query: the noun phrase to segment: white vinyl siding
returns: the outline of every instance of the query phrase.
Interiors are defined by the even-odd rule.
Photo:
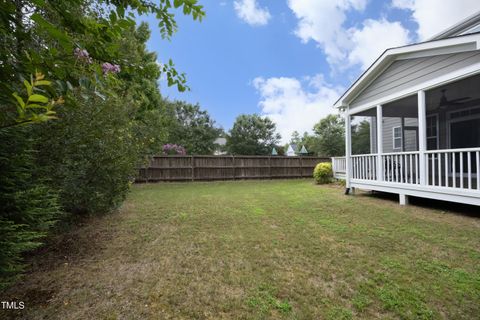
[[[430,80],[476,63],[480,62],[480,52],[476,51],[465,52],[402,60],[395,61],[384,71],[367,87],[350,103],[350,109],[360,106],[402,90],[409,88]]]

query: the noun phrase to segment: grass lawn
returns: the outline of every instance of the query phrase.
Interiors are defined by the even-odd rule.
[[[28,319],[56,318],[61,319],[369,319],[480,319],[480,215],[470,215],[465,212],[476,208],[464,208],[462,215],[441,207],[431,209],[420,206],[401,207],[394,201],[360,193],[355,196],[344,196],[342,188],[334,186],[316,186],[309,180],[277,181],[249,181],[136,185],[120,212],[86,221],[72,230],[51,240],[50,244],[31,258],[31,270],[20,284],[1,294],[2,300],[25,300],[26,309],[19,313],[0,311],[0,317],[22,315]]]

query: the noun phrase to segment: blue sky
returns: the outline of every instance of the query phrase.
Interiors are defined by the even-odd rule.
[[[395,0],[389,1],[343,0],[336,1],[326,0],[204,0],[200,3],[205,6],[206,18],[200,23],[178,12],[176,18],[180,30],[168,41],[161,39],[154,17],[141,17],[138,21],[148,21],[152,30],[152,36],[148,43],[149,50],[157,52],[160,62],[173,58],[178,70],[186,73],[191,92],[180,93],[161,82],[161,91],[164,96],[199,104],[210,113],[219,125],[228,131],[238,115],[244,113],[256,113],[268,116],[275,121],[284,141],[288,141],[292,130],[307,131],[322,117],[334,111],[330,106],[342,92],[384,49],[426,39],[480,8],[476,0],[444,0],[440,9],[437,0]]]

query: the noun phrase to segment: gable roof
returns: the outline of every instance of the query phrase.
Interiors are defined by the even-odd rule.
[[[462,20],[450,27],[437,34],[428,40],[436,40],[448,38],[453,36],[457,36],[465,33],[479,26],[480,22],[480,10],[474,14]]]
[[[448,38],[444,39],[434,40],[398,47],[391,48],[384,51],[374,62],[349,88],[335,103],[334,107],[338,108],[346,106],[383,71],[395,60],[423,57],[444,54],[468,51],[476,50],[480,50],[480,32]]]
[[[290,144],[288,149],[290,149],[290,147],[293,152],[297,152],[297,145],[295,144]]]

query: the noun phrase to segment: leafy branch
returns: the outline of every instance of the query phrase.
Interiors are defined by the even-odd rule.
[[[23,84],[24,84],[26,90],[27,96],[24,98],[16,92],[12,94],[15,99],[15,103],[17,110],[17,116],[14,122],[0,127],[0,129],[26,124],[45,122],[52,119],[56,119],[54,108],[57,105],[64,103],[63,97],[59,97],[57,100],[51,99],[43,94],[44,91],[38,87],[46,87],[51,86],[51,81],[45,80],[44,74],[37,72],[34,77],[32,75],[30,81],[24,80]]]

